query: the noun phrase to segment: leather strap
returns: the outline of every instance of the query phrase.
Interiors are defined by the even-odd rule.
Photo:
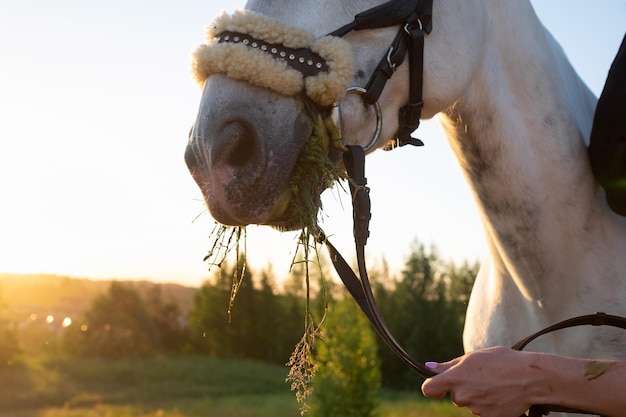
[[[407,52],[407,43],[405,34],[401,31],[399,31],[387,53],[386,57],[380,61],[364,89],[368,92],[364,96],[364,100],[371,105],[377,102],[387,82],[395,72],[396,68],[403,63]]]
[[[387,81],[393,74],[397,66],[401,65],[408,52],[409,62],[409,102],[399,110],[399,128],[395,138],[387,149],[408,144],[420,146],[424,143],[410,135],[419,125],[423,105],[422,96],[423,74],[424,32],[430,33],[432,29],[432,8],[433,0],[391,0],[386,3],[356,15],[353,21],[328,35],[341,37],[354,30],[371,29],[400,25],[404,25],[397,34],[386,56],[377,66],[366,87],[365,101],[370,104],[376,103]],[[348,151],[344,155],[344,163],[349,176],[350,186],[353,202],[353,231],[355,238],[359,278],[338,251],[328,240],[323,231],[318,230],[318,241],[326,245],[335,269],[349,292],[371,323],[378,334],[399,358],[419,375],[427,379],[437,374],[411,358],[395,339],[382,317],[374,299],[366,268],[364,248],[369,236],[369,221],[371,217],[371,204],[364,169],[364,149],[357,146],[347,146]],[[626,329],[626,318],[602,313],[597,313],[565,320],[531,335],[514,345],[512,349],[521,350],[530,342],[540,336],[553,331],[581,325],[607,325]],[[552,411],[588,414],[595,414],[586,411],[551,405],[535,405],[530,408],[528,417],[540,417]]]
[[[354,207],[353,212],[355,241],[360,279],[337,250],[326,237],[320,229],[318,236],[318,241],[325,244],[327,248],[334,267],[347,289],[371,323],[378,334],[399,358],[420,376],[426,378],[433,377],[436,373],[412,359],[396,340],[384,320],[375,301],[373,293],[367,272],[364,249],[369,235],[370,205],[369,190],[366,186],[367,182],[364,173],[365,154],[361,146],[347,146],[348,151],[344,155],[344,162],[347,171],[350,176],[350,186]]]
[[[260,39],[257,39],[248,34],[229,31],[224,31],[217,35],[218,43],[225,43],[242,44],[250,48],[255,49],[271,54],[276,60],[280,60],[293,69],[302,73],[304,77],[311,77],[323,73],[328,72],[329,68],[328,64],[325,59],[308,48],[289,48],[282,44],[270,43]]]
[[[559,330],[583,325],[600,326],[606,325],[623,329],[626,329],[626,317],[611,315],[601,312],[596,312],[598,313],[575,317],[561,321],[537,332],[519,341],[514,346],[513,344],[512,349],[521,351],[531,342],[537,338],[548,333]]]
[[[389,150],[401,146],[408,145],[423,146],[423,141],[410,136],[419,126],[423,103],[422,96],[424,41],[424,32],[428,33],[432,32],[432,10],[433,0],[393,0],[358,14],[352,22],[328,34],[341,37],[354,30],[370,29],[401,25],[400,29],[386,55],[378,64],[365,88],[366,92],[364,96],[365,102],[371,105],[377,102],[387,82],[391,78],[397,67],[403,63],[406,56],[409,56],[409,102],[399,110],[399,127],[393,139],[385,149]]]
[[[329,35],[341,37],[354,30],[374,29],[387,27],[404,24],[409,16],[417,11],[420,12],[428,7],[422,6],[422,0],[391,0],[378,6],[357,14],[352,22],[330,33]],[[432,3],[432,0],[426,1]],[[430,10],[432,14],[432,6]]]
[[[407,39],[409,44],[409,70],[410,74],[409,85],[409,102],[399,110],[399,128],[396,134],[399,146],[403,146],[407,144],[411,144],[411,134],[419,127],[421,114],[424,103],[422,97],[423,73],[424,34],[421,20],[417,19],[415,21],[407,24],[404,29],[408,36],[404,39]]]

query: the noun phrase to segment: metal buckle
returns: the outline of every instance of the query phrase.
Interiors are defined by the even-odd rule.
[[[413,23],[409,23],[406,23],[403,28],[406,34],[407,33],[408,35],[412,35],[413,29]],[[422,20],[418,18],[416,22],[413,22],[416,23],[417,23],[418,27],[417,27],[419,31],[423,31],[424,30],[423,25],[421,21]]]
[[[394,47],[392,46],[391,46],[388,51],[386,58],[388,64],[392,71],[393,72],[395,72],[397,68],[397,64],[394,62],[392,62],[392,55],[394,51]]]
[[[369,143],[363,147],[364,151],[366,152],[372,149],[375,145],[380,137],[382,132],[383,121],[382,110],[377,100],[373,105],[376,115],[376,129]],[[331,117],[337,129],[341,140],[338,144],[339,149],[343,152],[348,151],[343,140],[342,125],[340,103],[336,103],[332,108]],[[361,95],[367,94],[367,90],[362,87],[354,86],[348,88],[346,91],[346,95],[350,93],[357,93]]]

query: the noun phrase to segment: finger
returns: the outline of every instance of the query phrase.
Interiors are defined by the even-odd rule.
[[[423,383],[421,388],[423,393],[426,397],[435,398],[442,398],[447,394],[448,390],[446,386],[440,382],[438,377],[433,377],[428,379]]]

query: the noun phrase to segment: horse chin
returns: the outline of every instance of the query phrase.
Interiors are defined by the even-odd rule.
[[[219,193],[211,192],[210,181],[204,181],[205,202],[215,220],[223,224],[233,226],[242,226],[253,224],[269,226],[281,232],[315,227],[317,215],[322,206],[321,201],[321,194],[342,176],[343,171],[339,163],[340,152],[332,148],[326,163],[334,166],[327,175],[307,175],[313,172],[319,174],[317,165],[309,166],[305,161],[310,160],[310,154],[305,151],[300,155],[292,172],[284,177],[285,183],[280,194],[276,192],[277,188],[263,187],[258,184],[252,187],[240,188],[235,191],[226,192],[218,186]],[[231,188],[237,188],[241,183],[234,183]],[[239,198],[245,194],[250,198]]]
[[[239,175],[234,171],[230,180],[225,180],[223,175],[215,175],[217,169],[211,170],[202,169],[202,173],[194,172],[193,176],[202,190],[205,203],[211,215],[217,222],[229,226],[244,226],[252,224],[275,226],[275,224],[281,225],[294,222],[291,219],[294,215],[289,215],[287,209],[289,205],[284,203],[285,197],[287,184],[288,174],[279,175],[270,181],[266,178],[262,178],[257,181],[249,182],[238,180]]]
[[[311,195],[298,195],[290,181],[284,188],[281,194],[271,202],[271,196],[250,189],[224,193],[223,190],[216,193],[214,188],[210,186],[210,182],[204,180],[204,199],[207,207],[212,216],[217,222],[229,226],[246,226],[252,224],[269,226],[281,232],[298,230],[308,225],[312,225],[321,205],[321,198],[319,197],[326,187],[323,183],[309,184]],[[249,195],[249,199],[223,197],[230,194],[242,195],[243,192]],[[302,206],[308,207],[303,211]]]

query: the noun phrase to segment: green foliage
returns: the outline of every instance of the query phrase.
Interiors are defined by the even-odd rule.
[[[8,403],[25,408],[58,407],[59,413],[48,416],[152,415],[199,416],[203,415],[272,417],[297,415],[298,405],[285,382],[287,372],[284,365],[304,331],[303,325],[306,309],[306,276],[302,262],[295,263],[290,279],[283,280],[284,292],[277,293],[274,273],[269,268],[256,275],[250,269],[244,272],[229,322],[232,280],[237,268],[224,262],[213,280],[194,292],[193,303],[190,289],[176,299],[191,309],[188,318],[172,300],[169,287],[143,283],[112,283],[106,292],[93,291],[78,309],[72,299],[71,308],[84,314],[84,320],[74,319],[70,328],[46,329],[46,337],[52,344],[61,333],[67,352],[81,355],[32,362],[30,353],[0,372],[0,410]],[[371,337],[370,326],[351,300],[342,301],[344,294],[329,284],[328,297],[312,296],[311,314],[323,314],[326,302],[330,301],[331,310],[322,330],[327,333],[326,342],[316,344],[321,369],[313,380],[314,396],[339,407],[359,406],[358,416],[368,416],[368,410],[379,396],[372,394],[370,383],[380,377],[369,372],[373,369],[382,369],[383,386],[412,390],[416,393],[398,400],[383,397],[377,412],[378,417],[437,415],[459,416],[468,414],[441,403],[419,403],[417,389],[422,381],[404,366],[377,337],[359,348],[355,343]],[[386,271],[370,271],[377,301],[388,324],[399,341],[416,360],[447,360],[461,353],[461,337],[467,300],[478,265],[465,263],[459,266],[441,261],[436,251],[415,242],[403,270],[397,277]],[[17,346],[15,327],[1,325],[13,320],[0,309],[0,353],[5,352],[2,345]],[[279,365],[266,367],[246,361],[226,362],[216,358],[254,358]],[[159,356],[159,352],[189,352],[189,348],[206,356]],[[321,293],[315,268],[311,268],[312,293]],[[319,416],[343,416],[334,409]],[[18,311],[25,313],[36,311],[27,306]],[[5,327],[10,338],[2,338]],[[54,353],[47,343],[45,352]],[[71,280],[62,280],[64,289]],[[351,400],[363,395],[367,400]],[[7,416],[33,416],[27,413]],[[24,338],[24,328],[18,335]],[[87,281],[80,281],[87,289]]]
[[[196,294],[189,322],[196,352],[228,358],[254,358],[275,363],[285,363],[297,342],[302,338],[306,295],[304,263],[294,263],[291,276],[284,281],[284,294],[276,294],[273,288],[273,273],[264,270],[255,287],[252,271],[247,268],[232,313],[232,321],[229,322],[228,309],[233,277],[237,275],[235,268],[224,263],[210,284],[206,283]],[[478,265],[465,263],[460,266],[442,261],[434,248],[428,248],[416,241],[412,246],[403,270],[398,278],[391,277],[388,270],[379,271],[371,270],[370,276],[378,304],[385,320],[396,338],[412,357],[421,361],[433,360],[438,361],[448,360],[463,353],[462,336],[466,306]],[[377,338],[378,348],[371,358],[381,360],[383,386],[400,389],[418,390],[422,381],[400,361],[382,341]],[[329,286],[326,299],[318,295],[311,300],[312,313],[323,313],[326,302],[342,298],[341,290]],[[321,279],[313,276],[311,282],[314,287]],[[337,311],[331,311],[328,319],[331,323]],[[321,331],[327,331],[327,322]],[[319,286],[314,292],[321,293]],[[369,324],[362,325],[369,329]]]
[[[414,359],[421,361],[444,361],[463,354],[462,337],[467,298],[476,273],[476,268],[465,264],[461,267],[443,263],[434,248],[427,250],[424,245],[414,242],[399,281],[391,288],[378,285],[376,289],[377,300],[382,313],[397,340]],[[422,382],[381,342],[379,351],[383,365],[383,384],[388,387],[417,390]]]
[[[311,411],[312,416],[324,417],[328,416],[341,417],[372,417],[378,402],[376,395],[381,383],[380,363],[376,352],[377,348],[375,337],[370,325],[353,300],[346,299],[332,304],[325,326],[325,336],[317,345],[317,356],[319,367],[313,386],[313,407]]]
[[[234,396],[255,396],[283,394],[290,399],[289,406],[294,416],[298,407],[284,384],[285,367],[247,360],[231,361],[215,358],[181,355],[156,356],[148,358],[108,359],[88,357],[72,357],[36,355],[25,359],[24,365],[10,368],[0,374],[0,408],[2,417],[6,417],[6,412],[11,410],[40,409],[57,406],[68,409],[85,408],[96,408],[103,404],[134,404],[138,406],[152,404],[156,406],[175,403],[182,405],[192,399],[199,400],[203,398],[217,399]],[[214,415],[205,411],[196,415]],[[210,407],[210,402],[205,402],[205,406]]]
[[[298,405],[284,383],[285,367],[280,365],[271,365],[248,360],[227,360],[198,356],[174,355],[114,360],[97,358],[44,356],[36,354],[24,358],[24,362],[19,366],[13,366],[0,372],[0,414],[4,417],[199,417],[293,417],[298,415]],[[469,413],[452,405],[447,401],[421,401],[416,395],[385,391],[380,398],[378,417],[467,417]]]
[[[345,178],[345,171],[330,157],[332,148],[341,140],[338,132],[330,117],[322,117],[316,106],[312,106],[310,102],[305,101],[305,106],[312,122],[312,128],[311,135],[302,149],[294,166],[287,186],[277,205],[287,205],[283,212],[289,218],[285,220],[286,229],[300,227],[304,235],[315,235],[317,231],[319,210],[322,208],[321,197],[322,192],[341,179]]]
[[[157,337],[157,345],[165,352],[180,352],[184,349],[189,338],[188,331],[184,325],[184,316],[178,304],[172,301],[166,301],[163,297],[161,285],[154,285],[148,291],[146,298],[147,309],[153,321]]]
[[[378,417],[467,417],[474,416],[465,408],[460,408],[455,406],[446,398],[440,400],[426,399],[412,392],[402,391],[394,391],[385,389],[380,391],[380,399],[381,403],[377,412]]]
[[[229,311],[233,276],[237,277],[236,266],[230,267],[225,261],[214,276],[213,283],[205,283],[195,294],[189,317],[189,328],[193,345],[196,352],[226,358],[253,358],[283,364],[289,359],[289,354],[302,334],[301,320],[304,315],[304,301],[295,297],[274,294],[272,275],[264,270],[260,282],[260,289],[254,286],[251,270],[246,269],[240,283],[233,306]]]
[[[148,301],[144,300],[132,284],[113,281],[110,286],[108,292],[95,298],[85,313],[83,321],[68,329],[64,336],[64,346],[69,353],[110,358],[149,356],[161,351],[179,351],[185,341],[185,333],[180,322],[180,314],[178,306],[174,303],[167,303],[162,300],[160,289],[154,288],[149,292]]]
[[[244,272],[229,322],[232,280],[237,268],[224,261],[212,280],[199,289],[184,289],[146,283],[106,283],[83,280],[75,280],[65,277],[42,277],[32,282],[21,277],[6,286],[10,309],[0,309],[0,366],[14,360],[20,346],[27,353],[44,350],[50,353],[62,345],[67,353],[111,358],[147,356],[163,352],[191,352],[226,358],[252,358],[284,366],[304,332],[306,311],[306,262],[295,262],[289,278],[277,277],[270,268],[259,273],[248,269]],[[394,275],[387,270],[379,271],[372,269],[370,275],[377,301],[387,323],[398,340],[415,360],[447,360],[462,353],[461,339],[466,305],[478,265],[465,263],[460,266],[441,260],[435,250],[415,242],[400,274]],[[416,390],[422,382],[396,358],[386,345],[377,339],[384,387]],[[310,312],[316,324],[321,320],[326,302],[343,298],[340,288],[327,279],[327,298],[316,295],[322,293],[316,264],[310,270],[311,295]],[[57,319],[52,327],[45,323],[45,316],[51,312],[57,317],[72,317],[72,324],[67,328],[62,327]],[[35,293],[36,304],[23,304],[27,301],[26,293]],[[10,323],[19,320],[27,324],[17,331]],[[284,290],[279,293],[276,288],[276,281],[282,281]],[[27,320],[32,312],[39,314],[36,321]],[[54,294],[55,300],[45,298],[41,293]],[[77,301],[80,293],[86,294],[83,300]],[[40,302],[47,307],[35,309]],[[40,332],[35,340],[33,335],[36,330]],[[180,304],[190,312],[181,311]],[[331,311],[330,319],[338,313]]]
[[[5,305],[2,299],[2,294],[0,290],[0,369],[4,368],[12,364],[16,357],[21,351],[19,343],[16,325],[7,318]]]

